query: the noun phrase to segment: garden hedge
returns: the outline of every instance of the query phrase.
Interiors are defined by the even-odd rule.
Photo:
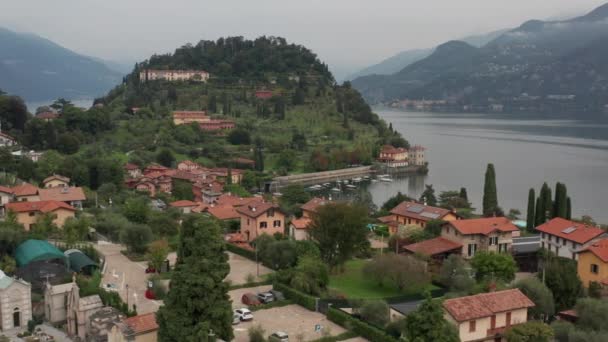
[[[398,341],[384,331],[356,318],[341,310],[329,307],[327,313],[327,318],[331,321],[347,329],[350,329],[359,335],[371,341],[378,342],[396,342]]]
[[[242,248],[230,243],[226,243],[227,249],[229,251],[233,253],[237,254],[253,261],[257,260],[256,259],[255,256],[255,252],[247,249]]]
[[[289,299],[295,303],[300,305],[312,311],[316,311],[316,304],[317,298],[299,291],[280,283],[273,284],[273,289],[282,292],[287,299]]]

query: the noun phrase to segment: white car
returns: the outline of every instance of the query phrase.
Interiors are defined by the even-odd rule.
[[[250,310],[245,308],[241,308],[234,311],[235,315],[237,315],[239,316],[241,321],[249,321],[253,319],[253,315],[251,311]]]
[[[289,342],[288,334],[284,332],[280,331],[278,331],[269,336],[269,342]]]

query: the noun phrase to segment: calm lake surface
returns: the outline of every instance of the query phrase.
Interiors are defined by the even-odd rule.
[[[417,175],[400,178],[391,183],[371,183],[368,188],[374,201],[378,205],[400,191],[417,198],[424,189],[424,184],[433,184],[437,194],[441,191],[467,188],[469,199],[480,212],[486,164],[494,163],[496,169],[499,204],[506,212],[511,208],[520,209],[525,219],[528,191],[532,186],[538,192],[543,182],[547,181],[553,190],[557,181],[565,183],[573,204],[573,216],[589,215],[599,222],[608,224],[608,117],[591,120],[567,118],[552,119],[506,114],[468,114],[407,112],[375,107],[374,111],[401,133],[412,144],[420,144],[427,148],[426,158],[429,163],[430,173],[424,176]]]

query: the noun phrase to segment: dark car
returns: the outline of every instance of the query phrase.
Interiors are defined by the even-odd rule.
[[[242,296],[241,300],[243,304],[252,306],[261,305],[261,303],[258,297],[253,293],[246,293]]]
[[[268,291],[273,295],[275,301],[284,300],[285,298],[282,292],[278,291],[273,289],[273,290]]]

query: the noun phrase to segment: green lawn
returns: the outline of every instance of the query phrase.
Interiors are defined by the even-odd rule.
[[[362,270],[364,266],[368,261],[364,260],[352,260],[346,263],[344,273],[332,275],[330,278],[329,289],[349,298],[372,299],[391,297],[424,292],[426,290],[432,290],[438,288],[431,284],[421,288],[406,289],[402,292],[395,286],[387,284],[381,286],[372,278],[364,275]]]

